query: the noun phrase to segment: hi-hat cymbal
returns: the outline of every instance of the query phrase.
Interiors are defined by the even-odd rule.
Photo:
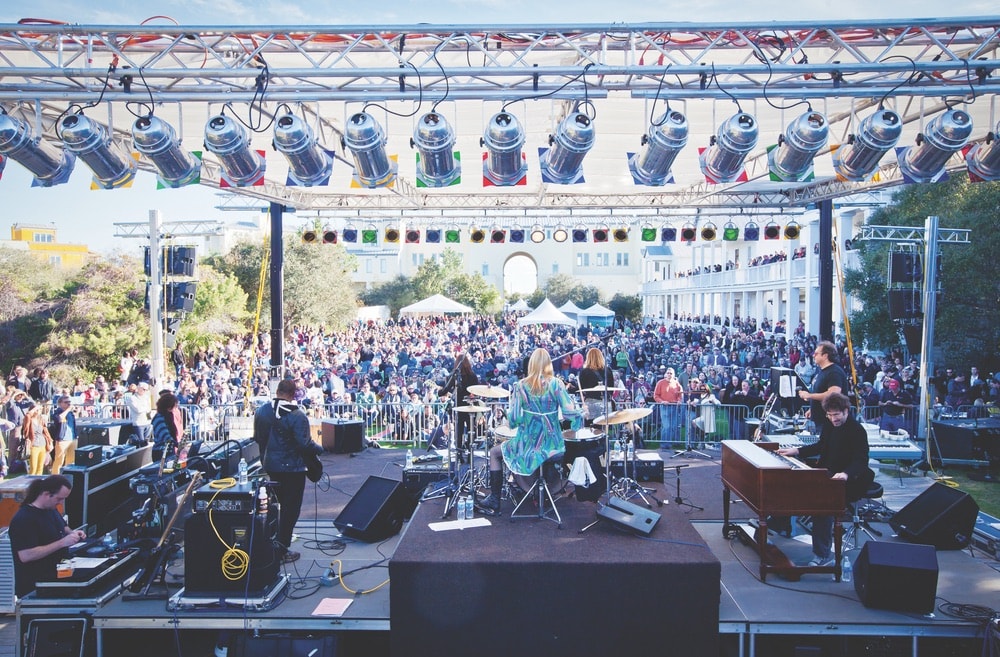
[[[454,410],[459,412],[474,413],[484,413],[490,410],[487,406],[474,406],[468,405],[470,406],[456,406]]]
[[[593,421],[593,424],[602,426],[620,424],[626,423],[638,420],[651,414],[653,409],[651,407],[639,408],[623,409],[610,414],[606,416],[600,416]]]
[[[619,391],[623,391],[626,389],[623,387],[615,386],[597,385],[597,386],[590,388],[579,390],[583,393],[592,392]]]
[[[474,385],[468,387],[468,392],[476,396],[494,398],[506,398],[510,396],[510,392],[502,387],[487,385]]]

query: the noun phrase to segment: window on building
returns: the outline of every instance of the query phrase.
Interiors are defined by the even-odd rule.
[[[629,254],[626,252],[620,252],[616,254],[616,266],[623,267],[629,267]]]
[[[483,277],[488,277],[489,275],[489,265],[485,263],[484,262],[481,269],[481,273]]]
[[[383,258],[379,258],[380,266],[380,273],[382,274],[386,274],[388,269],[388,263],[387,259]]]
[[[610,258],[609,253],[605,252],[595,254],[595,266],[600,267],[608,267],[610,262]]]
[[[370,275],[373,271],[373,260],[369,258],[365,260],[365,273]]]
[[[553,263],[551,273],[554,274],[558,274],[559,272],[559,267],[558,263]]]
[[[55,266],[61,266],[62,263],[61,256],[57,255],[49,255],[49,264]]]
[[[590,266],[590,253],[577,253],[576,264],[578,268]]]
[[[33,233],[33,241],[37,243],[50,243],[54,242],[54,237],[52,234],[42,233]]]

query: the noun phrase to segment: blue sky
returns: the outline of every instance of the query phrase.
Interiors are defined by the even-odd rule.
[[[103,0],[99,3],[87,3],[76,0],[34,0],[29,6],[6,1],[0,8],[0,23],[15,23],[25,17],[89,25],[116,24],[135,25],[145,21],[189,25],[295,25],[478,24],[554,23],[565,24],[627,22],[735,22],[740,21],[882,19],[988,16],[997,14],[995,0],[961,0],[944,4],[936,0],[837,0],[728,2],[723,0],[641,2],[630,0],[576,0],[572,3],[529,0],[388,0],[374,3],[355,0],[189,0],[146,4],[132,0]],[[89,244],[94,250],[139,252],[140,240],[114,239],[114,222],[147,222],[149,210],[159,208],[165,221],[212,219],[234,221],[245,217],[213,209],[218,201],[215,190],[205,187],[152,191],[156,186],[151,174],[141,173],[130,190],[89,191],[90,173],[86,166],[77,166],[70,183],[52,189],[30,188],[30,174],[18,164],[10,161],[0,181],[0,197],[4,210],[0,219],[0,238],[7,238],[12,223],[56,223],[61,241]]]

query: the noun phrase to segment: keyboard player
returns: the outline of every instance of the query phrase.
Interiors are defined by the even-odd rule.
[[[779,449],[778,453],[783,456],[805,458],[818,457],[817,467],[825,468],[832,473],[832,478],[846,481],[846,499],[848,503],[857,502],[870,487],[874,479],[874,472],[868,467],[869,451],[866,431],[851,414],[848,398],[841,393],[832,393],[823,400],[822,407],[828,421],[824,423],[819,439],[816,443],[798,448]],[[812,566],[832,566],[834,561],[832,551],[834,518],[829,516],[813,516],[812,521],[812,546],[814,557],[807,565]]]

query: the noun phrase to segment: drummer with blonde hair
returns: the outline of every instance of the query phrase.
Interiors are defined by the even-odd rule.
[[[550,355],[545,349],[534,349],[528,363],[528,375],[516,384],[510,398],[508,417],[510,427],[518,430],[516,435],[504,442],[491,448],[489,452],[489,473],[490,495],[476,504],[476,508],[486,515],[496,516],[500,513],[504,463],[516,475],[528,476],[534,474],[547,459],[565,453],[565,445],[560,428],[560,413],[574,431],[582,426],[585,410],[576,407],[564,384],[555,377]]]

